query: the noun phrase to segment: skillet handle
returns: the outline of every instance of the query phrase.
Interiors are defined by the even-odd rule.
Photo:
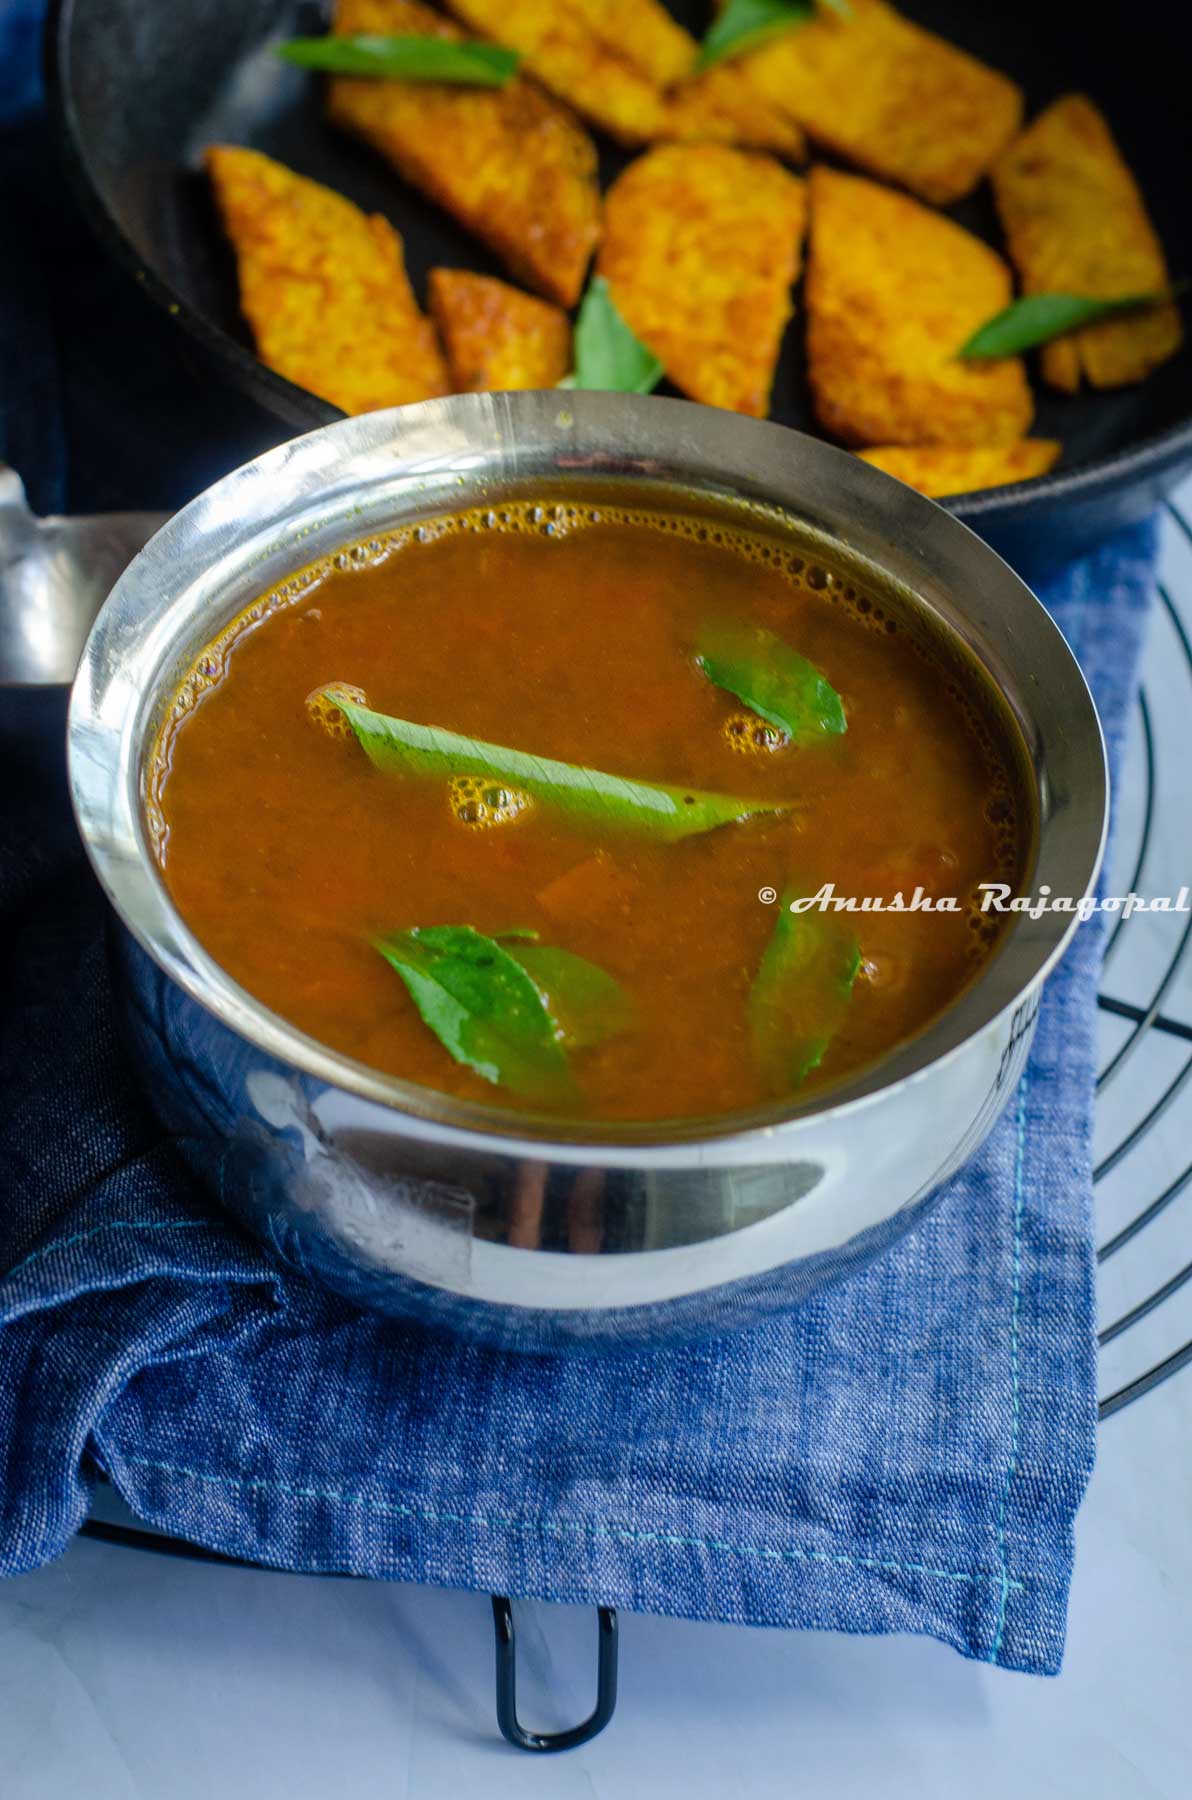
[[[29,510],[23,484],[14,470],[0,462],[0,687],[67,685],[73,680],[88,632],[110,590],[126,566],[169,516],[161,513],[132,513],[38,518]]]

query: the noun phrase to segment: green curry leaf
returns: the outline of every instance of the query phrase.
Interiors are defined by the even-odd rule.
[[[629,779],[474,739],[434,726],[420,725],[369,710],[350,701],[332,687],[324,695],[345,714],[360,745],[377,768],[387,774],[449,777],[471,775],[507,780],[534,797],[585,823],[643,831],[668,840],[677,840],[758,814],[790,811],[790,802],[773,802]]]
[[[473,41],[460,41],[437,36],[356,34],[293,38],[277,46],[278,56],[303,68],[344,75],[489,87],[503,87],[516,72],[520,61],[519,53],[496,45]]]
[[[378,951],[400,975],[422,1019],[456,1061],[466,1065],[487,1080],[526,1097],[557,1103],[572,1098],[575,1089],[566,1051],[588,1047],[628,1027],[633,1017],[629,1001],[617,983],[605,971],[568,951],[522,941],[537,934],[521,930],[502,933],[506,941],[519,940],[516,952],[469,926],[415,927],[374,940]]]
[[[634,1021],[634,1006],[618,983],[598,966],[563,948],[525,943],[509,953],[529,974],[556,1026],[561,1040],[567,1049],[582,1049],[629,1029]]]
[[[653,390],[665,371],[662,362],[640,342],[618,310],[605,277],[595,275],[588,286],[577,317],[573,342],[575,370],[558,385],[578,389],[648,394]]]
[[[703,38],[695,69],[701,71],[720,61],[746,54],[773,38],[799,28],[814,20],[817,10],[815,0],[729,0]],[[821,0],[828,9],[843,18],[851,15],[847,0]]]
[[[566,1098],[573,1087],[566,1054],[537,986],[518,961],[496,942],[465,925],[413,928],[376,940],[376,948],[400,975],[423,1020],[457,1062],[465,1064],[487,1080],[521,1094],[550,1100]]]
[[[958,352],[960,359],[983,360],[1012,356],[1044,344],[1073,331],[1102,320],[1171,302],[1180,290],[1170,290],[1107,299],[1061,293],[1037,294],[1021,297],[980,327]]]
[[[839,735],[848,729],[841,697],[814,665],[766,628],[717,623],[704,626],[696,646],[696,660],[712,682],[736,696],[756,714],[785,733],[795,743],[806,742],[824,734]]]
[[[749,996],[749,1020],[752,1049],[758,1068],[776,1093],[789,1092],[819,1065],[844,1018],[860,966],[860,951],[853,933],[837,916],[814,910],[798,913],[790,909],[797,892],[789,889],[781,897],[779,916]]]

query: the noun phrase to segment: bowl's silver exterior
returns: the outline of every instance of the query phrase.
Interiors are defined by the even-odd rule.
[[[988,1132],[1012,1091],[1030,1045],[1042,984],[1074,928],[1070,916],[1020,917],[978,980],[933,1026],[841,1091],[785,1108],[670,1127],[563,1126],[468,1104],[377,1074],[316,1044],[240,990],[194,939],[170,904],[146,832],[142,792],[146,754],[178,680],[201,648],[252,599],[323,554],[401,521],[571,483],[614,482],[639,505],[701,495],[753,518],[777,511],[832,563],[913,592],[961,637],[1001,689],[1020,725],[1033,771],[1040,822],[1033,881],[1079,900],[1094,884],[1107,816],[1104,754],[1094,707],[1066,644],[1042,607],[997,556],[939,508],[841,451],[783,429],[675,401],[586,394],[472,395],[345,421],[281,447],[219,482],[160,531],[117,584],[87,644],[72,700],[69,763],[77,817],[92,860],[123,924],[116,941],[130,1038],[158,1108],[228,1206],[293,1265],[367,1306],[421,1317],[510,1346],[535,1349],[719,1330],[793,1303],[867,1260],[906,1230]]]

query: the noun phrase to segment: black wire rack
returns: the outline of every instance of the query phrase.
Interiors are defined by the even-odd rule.
[[[1102,1313],[1111,1319],[1099,1332],[1104,1390],[1098,1407],[1103,1420],[1146,1396],[1192,1362],[1192,1260],[1180,1261],[1192,1235],[1192,912],[1118,916],[1108,939],[1099,1003],[1104,1057],[1097,1079],[1095,1190],[1101,1240],[1098,1251]],[[1192,492],[1192,486],[1168,506],[1156,612],[1120,794],[1117,844],[1107,892],[1177,895],[1185,880],[1192,889],[1192,767],[1163,754],[1192,711]],[[598,1690],[596,1708],[586,1721],[554,1735],[537,1733],[523,1727],[516,1711],[516,1641],[510,1600],[493,1596],[497,1720],[504,1737],[518,1749],[545,1753],[572,1748],[596,1736],[611,1718],[616,1699],[617,1623],[614,1609],[598,1608]],[[102,1518],[91,1518],[81,1535],[126,1548],[244,1568],[263,1568],[178,1538]]]
[[[1100,1242],[1098,1252],[1101,1310],[1102,1420],[1139,1400],[1192,1362],[1192,1261],[1183,1258],[1192,1236],[1192,970],[1192,913],[1136,913],[1128,919],[1119,915],[1109,938],[1099,999],[1104,1059],[1098,1077],[1095,1181]],[[1153,896],[1192,885],[1192,771],[1184,758],[1165,754],[1166,744],[1180,744],[1192,702],[1192,492],[1187,487],[1167,505],[1158,595],[1138,700],[1138,719],[1121,785],[1118,842],[1108,891]]]

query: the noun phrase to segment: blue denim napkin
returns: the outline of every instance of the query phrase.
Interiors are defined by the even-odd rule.
[[[932,1633],[968,1655],[1017,1669],[1051,1673],[1061,1661],[1074,1517],[1092,1464],[1095,1420],[1090,1124],[1099,923],[1086,924],[1048,989],[1029,1069],[1001,1124],[934,1213],[877,1265],[788,1317],[725,1340],[611,1358],[524,1358],[364,1316],[280,1270],[199,1192],[149,1112],[114,1037],[101,904],[76,842],[63,791],[60,704],[0,702],[0,1493],[0,1574],[26,1570],[59,1553],[82,1521],[101,1470],[142,1517],[208,1545],[289,1569],[351,1572],[754,1624]],[[0,143],[0,182],[21,162],[24,230],[0,273],[7,444],[19,446],[40,491],[83,504],[166,504],[252,450],[181,363],[173,337],[95,257],[47,163],[28,93],[12,80]],[[1116,758],[1151,582],[1155,542],[1149,526],[1123,535],[1049,585],[1044,596],[1089,673]],[[0,0],[0,66],[6,33],[31,8]],[[96,407],[127,383],[122,412]]]

